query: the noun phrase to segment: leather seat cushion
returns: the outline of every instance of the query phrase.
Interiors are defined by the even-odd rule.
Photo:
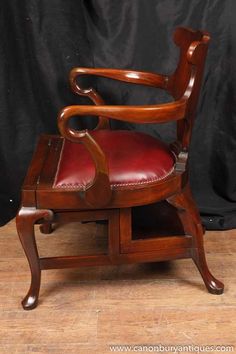
[[[136,186],[160,181],[164,179],[174,171],[175,157],[166,144],[149,135],[140,132],[128,131],[96,130],[98,131],[90,131],[90,133],[99,145],[105,154],[108,162],[109,170],[109,178],[113,188]],[[65,139],[62,149],[54,184],[54,188],[66,188],[85,189],[88,184],[91,183],[95,175],[95,167],[92,159],[85,147],[81,144],[73,143]]]

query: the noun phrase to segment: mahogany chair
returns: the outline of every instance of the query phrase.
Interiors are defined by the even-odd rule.
[[[71,89],[77,94],[89,97],[96,106],[75,105],[64,108],[59,114],[58,125],[61,136],[47,135],[41,136],[22,188],[22,204],[16,219],[18,233],[30,266],[31,274],[31,283],[30,288],[22,303],[24,310],[33,309],[37,305],[40,287],[41,271],[46,269],[104,265],[139,262],[152,262],[185,258],[192,258],[196,265],[209,292],[215,294],[222,294],[224,285],[212,276],[207,266],[203,244],[203,229],[197,208],[190,190],[188,174],[188,152],[210,34],[185,28],[177,28],[174,35],[174,41],[180,49],[180,57],[178,65],[173,74],[169,76],[137,71],[108,69],[78,68],[73,69],[70,74]],[[34,232],[34,224],[41,223],[41,232],[51,233],[51,223],[78,221],[97,221],[107,219],[109,244],[107,254],[39,258]],[[174,98],[173,102],[163,104],[139,106],[106,106],[100,95],[92,88],[84,89],[79,86],[77,78],[84,75],[94,75],[126,82],[157,87],[168,91]],[[170,234],[163,237],[148,237],[144,235],[140,238],[133,237],[132,222],[132,211],[134,207],[148,205],[165,199],[171,206],[176,208],[185,231],[180,235]],[[125,130],[111,130],[109,126],[110,119],[136,123],[163,123],[171,121],[177,121],[177,140],[169,146],[155,138],[143,133]],[[96,129],[79,131],[71,128],[69,124],[71,117],[85,115],[100,116]]]

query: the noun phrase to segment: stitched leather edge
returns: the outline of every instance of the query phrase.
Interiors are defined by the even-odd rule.
[[[175,168],[175,164],[172,168],[165,176],[151,179],[150,180],[138,182],[124,183],[111,184],[111,187],[114,188],[129,186],[134,186],[143,185],[160,181],[165,179],[173,173]],[[63,183],[63,184],[55,186],[55,184],[54,183],[53,188],[57,189],[67,189],[65,188],[72,189],[85,190],[86,188],[86,186],[81,184],[73,183]]]

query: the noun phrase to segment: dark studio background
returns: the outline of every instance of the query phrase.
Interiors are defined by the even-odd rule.
[[[0,131],[0,225],[4,224],[15,215],[20,201],[20,188],[38,137],[42,133],[57,133],[57,112],[65,105],[90,103],[83,98],[75,96],[69,89],[68,76],[70,69],[76,66],[126,68],[170,74],[174,69],[178,58],[178,51],[172,41],[172,33],[177,26],[185,26],[209,31],[212,38],[209,50],[202,90],[190,153],[191,185],[204,222],[208,228],[219,229],[236,228],[236,139],[235,92],[236,84],[233,58],[235,51],[235,29],[233,25],[233,11],[230,0],[61,0],[2,0],[0,7]],[[88,83],[97,88],[108,104],[149,104],[168,100],[160,90],[123,84],[103,79],[90,78]],[[169,141],[174,135],[174,125],[156,125],[142,126],[113,122],[113,128],[140,129]],[[92,120],[88,118],[88,123],[91,128]]]

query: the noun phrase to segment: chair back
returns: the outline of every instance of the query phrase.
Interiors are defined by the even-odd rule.
[[[180,49],[179,63],[175,71],[170,78],[167,86],[168,90],[175,99],[179,99],[184,96],[188,96],[188,100],[185,120],[179,121],[177,124],[177,135],[178,139],[182,144],[182,148],[187,149],[189,145],[192,129],[196,111],[203,74],[210,36],[207,32],[197,31],[181,27],[176,29],[174,36],[174,41]]]

